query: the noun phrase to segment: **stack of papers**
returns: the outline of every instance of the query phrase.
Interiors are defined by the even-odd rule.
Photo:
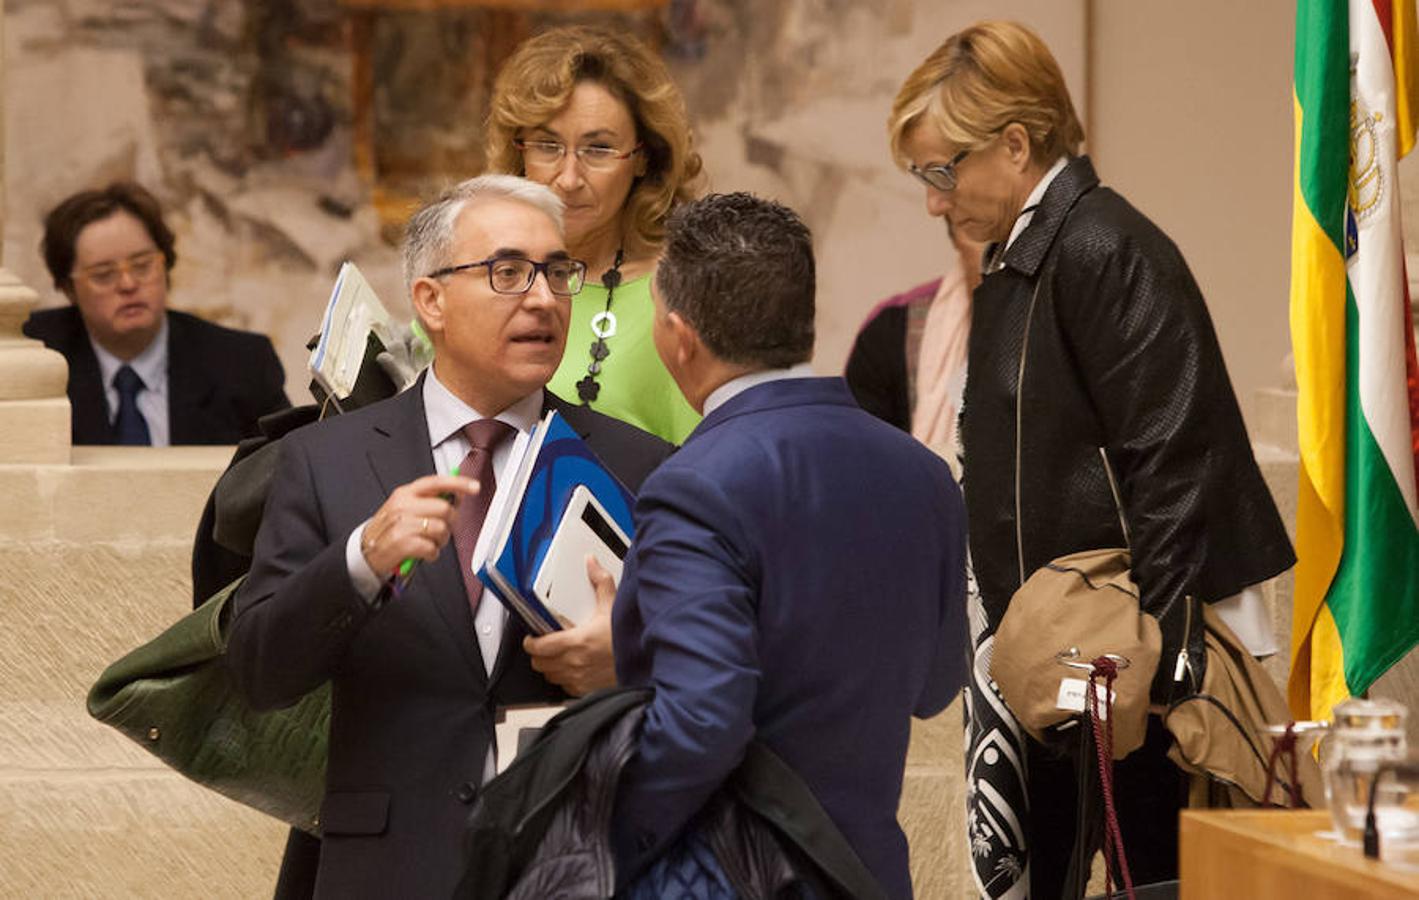
[[[388,346],[394,331],[393,322],[388,312],[358,268],[348,260],[341,267],[326,307],[318,340],[309,361],[312,378],[324,393],[339,405],[354,393],[364,370],[367,379],[382,375],[373,358]],[[395,393],[393,384],[375,386],[383,397]]]

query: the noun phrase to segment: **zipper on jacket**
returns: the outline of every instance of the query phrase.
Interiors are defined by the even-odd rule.
[[[1101,446],[1098,449],[1119,521],[1126,548],[1131,552],[1131,537],[1121,498],[1121,494],[1105,448]]]
[[[1043,276],[1036,280],[1027,311],[1017,372],[1017,380],[1015,394],[1015,441],[1014,492],[1016,543],[1019,583],[1022,587],[1026,579],[1023,537],[1021,486],[1022,482],[1021,469],[1024,381],[1031,326],[1039,291]]]
[[[1191,595],[1185,595],[1183,600],[1186,604],[1185,615],[1185,623],[1182,644],[1177,656],[1173,677],[1174,683],[1182,682],[1184,673],[1192,676],[1192,670],[1189,659],[1188,648],[1190,640],[1193,610],[1195,604]]]

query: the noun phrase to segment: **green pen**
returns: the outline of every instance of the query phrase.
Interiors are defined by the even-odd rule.
[[[403,560],[398,568],[397,575],[402,581],[407,583],[408,578],[419,560],[417,558],[411,557]],[[457,464],[450,469],[448,474],[453,477],[457,477],[460,473],[460,467]],[[446,493],[440,496],[451,504],[455,502],[454,494]]]

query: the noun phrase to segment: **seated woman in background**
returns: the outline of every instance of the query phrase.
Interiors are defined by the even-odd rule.
[[[69,368],[68,395],[72,410],[73,445],[133,445],[232,444],[258,433],[259,417],[288,407],[282,366],[267,336],[226,328],[168,308],[171,270],[177,259],[174,234],[164,221],[158,199],[135,182],[116,182],[101,189],[85,190],[64,199],[46,216],[41,249],[54,284],[70,305],[35,311],[24,326],[24,333],[65,356]]]
[[[967,344],[971,319],[971,295],[980,282],[980,264],[984,246],[955,230],[928,196],[927,214],[944,219],[950,243],[945,276],[884,300],[871,311],[856,338],[845,368],[845,378],[857,401],[867,411],[914,436],[947,460],[960,478],[957,424],[966,378]]]
[[[496,80],[486,132],[486,154],[490,170],[525,176],[551,187],[565,203],[566,243],[571,255],[588,263],[588,284],[574,297],[565,358],[547,388],[564,399],[580,402],[678,445],[700,421],[661,363],[651,338],[653,311],[650,288],[668,213],[678,204],[692,198],[702,163],[693,148],[684,101],[663,63],[635,38],[592,28],[570,27],[551,30],[524,42],[502,68]]]

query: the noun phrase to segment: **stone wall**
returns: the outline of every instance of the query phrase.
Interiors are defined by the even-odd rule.
[[[83,699],[102,667],[152,637],[190,609],[190,545],[203,500],[230,456],[231,448],[75,448],[71,465],[0,465],[0,570],[9,573],[0,586],[0,897],[269,897],[284,842],[285,826],[185,780],[126,738],[89,718]]]
[[[383,239],[368,190],[355,175],[349,124],[349,58],[343,13],[335,0],[288,3],[283,0],[10,0],[6,9],[6,187],[5,258],[9,267],[53,304],[61,304],[37,253],[43,214],[71,192],[119,178],[136,178],[155,192],[168,209],[180,259],[173,273],[172,305],[220,322],[271,334],[285,366],[292,398],[307,398],[304,342],[315,331],[335,273],[343,259],[354,259],[389,303],[401,301],[396,253]]]
[[[409,315],[389,238],[409,199],[439,183],[476,173],[485,80],[458,65],[478,58],[485,44],[479,10],[381,12],[359,21],[337,0],[9,0],[6,10],[7,100],[5,260],[49,305],[65,302],[51,287],[37,251],[43,213],[72,191],[119,177],[134,177],[155,191],[170,211],[179,246],[171,303],[205,317],[270,334],[286,367],[291,398],[306,398],[305,341],[315,329],[339,262],[354,259],[395,314]],[[1017,15],[1039,28],[1059,56],[1082,106],[1084,96],[1083,1],[875,0],[674,0],[661,16],[595,16],[577,12],[530,16],[526,27],[599,19],[635,29],[660,43],[686,95],[713,190],[755,190],[799,208],[815,233],[819,258],[818,371],[839,372],[860,321],[876,300],[941,274],[944,234],[921,210],[921,191],[887,159],[885,115],[899,82],[946,34],[984,15]],[[367,53],[375,81],[370,107],[374,183],[357,175],[353,67]]]

